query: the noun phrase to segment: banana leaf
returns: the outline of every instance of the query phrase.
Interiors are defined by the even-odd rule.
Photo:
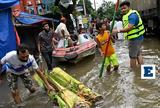
[[[86,101],[82,98],[76,95],[76,94],[62,86],[53,79],[52,77],[48,76],[48,78],[52,83],[52,85],[53,83],[55,88],[56,86],[56,90],[58,90],[59,95],[65,102],[69,107],[70,108],[78,108],[76,107],[81,108],[90,108],[91,104],[91,103]]]
[[[102,99],[102,96],[99,94],[94,92],[90,89],[84,85],[84,84],[79,81],[75,79],[71,76],[65,72],[61,69],[57,67],[56,68],[55,67],[49,75],[50,79],[54,79],[57,82],[62,86],[65,87],[75,93],[79,96],[85,98],[85,100],[93,103],[97,101]]]
[[[56,93],[52,91],[48,93],[48,95],[50,98],[50,99],[54,101],[55,100],[58,104],[59,108],[69,108],[65,102],[63,101],[61,97],[60,98],[58,94],[54,94]]]
[[[56,93],[54,92],[56,91],[50,91],[48,94],[48,95],[52,101],[57,102],[59,107],[60,108],[69,108],[66,103],[65,103],[61,97],[58,97],[60,96]],[[45,88],[45,85],[43,80],[39,77],[37,73],[35,73],[33,77],[36,82],[37,82],[40,87]]]

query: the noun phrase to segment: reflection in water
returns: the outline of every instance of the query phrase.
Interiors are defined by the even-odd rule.
[[[91,56],[86,58],[77,64],[75,65],[65,64],[61,64],[62,69],[65,69],[70,74],[82,82],[89,87],[94,91],[100,93],[104,97],[104,101],[103,104],[97,106],[94,108],[160,108],[160,79],[157,78],[153,80],[141,80],[140,75],[140,71],[138,70],[134,72],[130,70],[129,65],[128,49],[126,43],[124,42],[117,42],[115,45],[117,56],[118,54],[120,66],[119,71],[118,73],[113,73],[109,76],[105,76],[105,71],[102,79],[98,78],[99,71],[101,66],[102,59],[98,53],[97,52],[95,56]],[[154,64],[159,65],[160,63],[160,41],[152,39],[148,39],[144,41],[142,52],[144,59],[144,63],[147,64]],[[30,107],[37,108],[53,108],[52,103],[48,103],[48,99],[45,93],[44,93],[39,92],[34,98],[34,96],[30,97],[32,98],[26,99],[26,108]],[[4,108],[12,103],[8,93],[7,83],[0,87],[0,108]]]

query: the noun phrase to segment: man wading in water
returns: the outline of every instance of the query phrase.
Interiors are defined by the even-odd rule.
[[[0,69],[2,69],[2,65],[3,65],[6,71],[8,83],[9,87],[11,91],[11,93],[15,103],[18,105],[19,104],[22,102],[19,92],[18,87],[18,78],[19,76],[22,80],[26,88],[32,93],[34,93],[36,90],[35,86],[33,84],[32,79],[30,74],[30,70],[34,70],[40,77],[44,82],[47,88],[48,91],[53,90],[53,89],[48,82],[46,78],[40,70],[33,56],[29,54],[28,48],[24,45],[23,44],[19,46],[18,45],[17,51],[11,51],[9,52],[1,59],[0,64]]]

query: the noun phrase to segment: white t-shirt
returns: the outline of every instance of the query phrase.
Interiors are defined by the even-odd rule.
[[[31,55],[30,54],[27,62],[23,62],[18,59],[17,51],[10,51],[12,52],[8,52],[1,60],[2,65],[3,64],[6,64],[7,68],[6,66],[7,71],[6,69],[7,72],[11,72],[15,74],[22,74],[26,72],[28,72],[28,70],[37,69],[38,69],[38,66],[33,56]]]
[[[115,19],[113,29],[117,28],[116,27],[116,25],[117,21]],[[110,25],[110,28],[112,26],[112,22],[114,21],[111,21],[109,25]]]
[[[122,21],[117,21],[114,26],[114,28],[118,30],[123,29],[123,26]],[[124,40],[124,35],[125,34],[121,33],[116,34],[118,35],[118,39],[120,40]]]
[[[57,27],[55,31],[56,34],[58,34],[59,38],[63,38],[63,36],[61,32],[61,30],[65,30],[64,31],[65,36],[70,35],[65,24],[61,22]]]

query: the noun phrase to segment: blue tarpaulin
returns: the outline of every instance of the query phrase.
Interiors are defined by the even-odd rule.
[[[47,20],[51,20],[52,22],[52,19],[50,18],[48,18],[36,15],[23,12],[20,12],[20,16],[16,17],[16,20],[19,20],[17,21],[23,24],[34,24]]]
[[[9,8],[15,5],[19,4],[19,0],[0,0],[0,10],[8,9]]]
[[[16,38],[14,30],[14,28],[11,17],[11,8],[9,8],[19,3],[19,0],[0,0],[0,59],[8,52],[16,49]]]

